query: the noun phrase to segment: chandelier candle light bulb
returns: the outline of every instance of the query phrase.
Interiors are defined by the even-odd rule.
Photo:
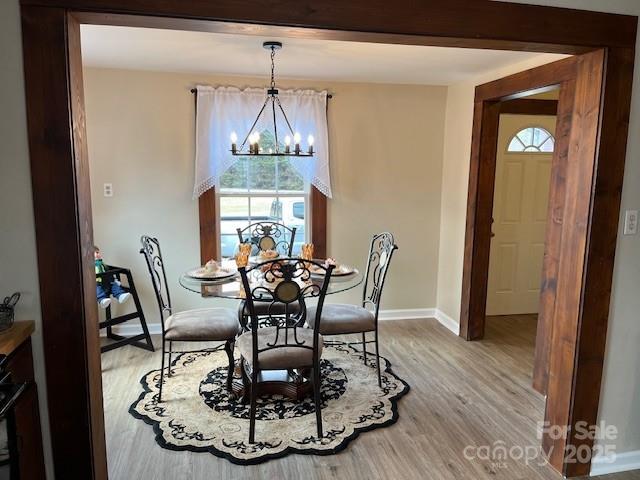
[[[286,135],[284,139],[285,145],[285,153],[290,153],[291,137],[288,135]]]
[[[232,145],[231,146],[231,150],[234,155],[237,151],[237,140],[238,138],[236,133],[235,131],[231,133],[230,137]]]
[[[250,136],[250,153],[257,154],[259,153],[259,144],[260,136],[259,132],[253,132]]]
[[[299,133],[297,131],[294,135],[294,141],[295,145],[294,150],[296,155],[299,155],[300,153],[300,145],[301,137]]]
[[[313,154],[314,150],[313,149],[314,139],[313,135],[310,134],[308,137],[308,152],[309,154]]]

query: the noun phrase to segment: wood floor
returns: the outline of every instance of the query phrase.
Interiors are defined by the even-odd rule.
[[[341,453],[333,456],[292,455],[255,466],[238,466],[206,453],[176,452],[162,449],[155,442],[152,427],[132,417],[127,410],[140,393],[139,379],[150,370],[159,368],[161,356],[131,347],[126,347],[103,355],[104,400],[110,479],[235,479],[269,480],[280,479],[492,479],[519,480],[546,479],[557,480],[562,477],[536,460],[527,465],[524,460],[507,460],[502,464],[487,460],[465,458],[465,446],[491,446],[497,441],[503,441],[508,446],[538,446],[535,424],[543,418],[544,399],[531,388],[535,331],[535,316],[488,318],[485,340],[478,342],[465,342],[431,319],[381,322],[381,353],[391,360],[395,372],[410,384],[411,390],[399,403],[399,420],[395,425],[363,434]],[[640,480],[640,472],[597,477],[608,480]],[[159,346],[159,338],[155,337],[153,342]]]

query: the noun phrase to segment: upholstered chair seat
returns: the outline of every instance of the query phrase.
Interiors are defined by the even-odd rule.
[[[364,279],[363,300],[361,305],[335,304],[327,304],[322,306],[318,333],[325,336],[353,334],[362,334],[362,342],[363,362],[367,365],[367,343],[375,343],[375,357],[378,376],[378,385],[382,386],[380,363],[378,335],[378,318],[381,294],[388,269],[393,253],[397,248],[392,233],[384,232],[373,236],[370,247]],[[306,320],[307,326],[315,327],[317,315],[317,309],[310,306],[307,310]],[[374,340],[367,341],[366,337],[369,332],[374,333]]]
[[[184,341],[226,341],[233,338],[239,333],[240,327],[236,314],[233,310],[226,308],[203,308],[179,312],[169,316],[165,322],[165,337],[167,340]]]
[[[233,374],[235,365],[233,353],[235,338],[241,329],[236,312],[226,308],[206,308],[183,311],[173,313],[166,273],[158,239],[144,234],[141,238],[141,248],[140,253],[144,256],[148,269],[158,305],[162,329],[162,349],[158,403],[162,402],[162,395],[165,371],[165,357],[168,353],[166,374],[170,377],[172,373],[170,366],[174,342],[223,342],[228,361],[226,388],[232,393]],[[196,350],[182,351],[180,353],[201,352],[206,350]]]
[[[271,315],[285,315],[285,304],[277,302],[274,303],[270,302],[261,302],[255,299],[254,304],[255,313],[260,316]],[[244,316],[249,317],[249,311],[245,301],[239,303],[238,312],[240,317]],[[297,315],[300,311],[300,306],[298,302],[288,304],[287,310],[292,315]]]
[[[347,304],[325,304],[321,312],[320,331],[320,335],[333,335],[358,333],[374,331],[376,327],[376,321],[374,313],[360,306]],[[307,309],[307,316],[308,322],[315,322],[316,314],[316,307],[312,306]]]
[[[276,337],[277,327],[266,327],[258,330],[258,350],[264,349],[269,343],[269,349],[258,354],[258,361],[260,369],[273,370],[306,367],[313,365],[313,349],[292,345],[291,339],[285,344],[285,333],[283,328]],[[252,332],[249,331],[241,335],[236,342],[236,348],[249,364],[252,364],[253,355],[252,342]],[[304,342],[305,347],[313,347],[313,333],[311,329],[296,329],[297,342]],[[318,335],[318,354],[320,357],[323,347],[322,336]],[[273,348],[272,345],[278,345],[278,348]]]

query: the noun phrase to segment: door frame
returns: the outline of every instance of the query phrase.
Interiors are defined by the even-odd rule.
[[[558,103],[558,99],[539,99],[517,98],[511,100],[499,101],[498,135],[502,127],[502,115],[550,116],[557,118]],[[507,146],[498,144],[496,150],[496,169],[493,176],[494,180],[494,204],[496,199],[495,189],[497,184],[500,180],[497,174],[498,158],[501,148],[503,153],[507,153]],[[492,204],[491,233],[491,248],[494,248],[496,237],[495,211]],[[489,279],[491,268],[491,255],[488,262],[487,279],[487,302],[488,304],[490,293],[489,288],[490,284]],[[551,167],[555,166],[557,170],[559,164],[557,160],[558,155],[556,155],[556,163],[552,162]],[[519,128],[536,126],[530,123]],[[547,154],[552,157],[554,156],[554,151]],[[513,131],[509,135],[515,135],[518,131]],[[549,175],[549,186],[551,183],[551,179],[552,175]],[[509,144],[510,138],[507,138],[507,145]],[[549,231],[545,221],[545,229]],[[553,133],[554,139],[557,133]],[[498,142],[501,141],[497,136]],[[539,303],[539,294],[537,302]]]
[[[270,4],[268,9],[260,0],[236,1],[172,0],[21,0],[25,89],[42,316],[51,435],[55,475],[60,478],[107,478],[99,344],[92,263],[92,226],[81,69],[79,24],[88,23],[266,35],[282,35],[303,37],[473,48],[485,48],[575,54],[598,50],[606,54],[606,74],[600,123],[590,135],[602,144],[594,176],[591,215],[587,230],[585,281],[578,282],[584,301],[573,307],[594,307],[594,314],[582,315],[581,335],[562,346],[568,351],[586,351],[595,346],[599,373],[604,345],[626,144],[637,21],[637,17],[549,7],[478,0],[462,0],[390,3],[383,0],[326,0],[321,7],[311,1],[284,0]],[[589,390],[592,402],[574,403],[555,417],[562,424],[571,425],[571,419],[589,412],[595,419],[598,403],[597,391]],[[563,458],[553,457],[552,465],[567,476],[588,473],[589,464],[567,465]],[[562,365],[578,380],[594,371],[566,356]]]
[[[624,149],[614,143],[621,134],[608,130],[620,107],[620,90],[630,87],[611,66],[614,55],[619,67],[631,59],[614,50],[601,49],[516,74],[477,87],[476,92],[467,212],[460,336],[468,340],[481,339],[484,333],[498,127],[501,102],[534,90],[541,90],[560,85],[556,133],[556,146],[553,156],[537,338],[534,386],[547,394],[545,420],[548,424],[573,426],[566,438],[552,438],[547,431],[543,435],[543,447],[549,453],[551,465],[561,466],[566,448],[593,447],[593,440],[576,438],[575,425],[584,421],[588,425],[596,425],[604,357],[607,322],[623,172],[623,166],[611,159],[619,154],[623,160]],[[589,474],[589,470],[584,463],[565,464],[561,472],[568,476]],[[625,121],[618,124],[626,132]]]

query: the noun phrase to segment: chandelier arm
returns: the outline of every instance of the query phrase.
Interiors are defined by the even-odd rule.
[[[285,112],[278,97],[275,97],[275,98],[282,113],[288,127],[292,136],[294,136],[295,135]]]
[[[241,145],[240,150],[242,150],[246,144],[247,141],[258,121],[265,108],[267,103],[269,99],[269,97],[267,97],[264,102],[262,107],[248,132]]]
[[[279,153],[278,134],[276,119],[275,101],[273,99],[277,97],[272,97],[272,111],[274,130],[275,145],[275,149],[276,153]]]

